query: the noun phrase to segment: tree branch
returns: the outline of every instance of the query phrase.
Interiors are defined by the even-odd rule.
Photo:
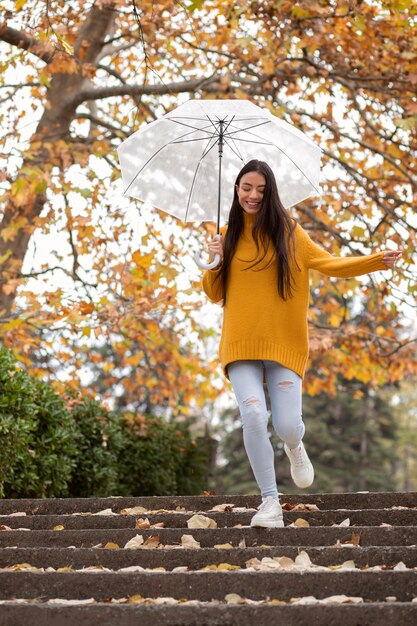
[[[176,94],[195,91],[211,84],[218,79],[213,76],[209,78],[197,79],[175,83],[171,83],[159,85],[125,85],[87,89],[81,90],[77,96],[75,96],[71,104],[77,106],[82,103],[89,100],[96,100],[119,96],[154,95]]]
[[[2,40],[9,44],[32,53],[47,64],[51,62],[55,53],[55,49],[51,49],[50,45],[41,42],[25,33],[9,27],[4,24],[0,26],[0,40]]]

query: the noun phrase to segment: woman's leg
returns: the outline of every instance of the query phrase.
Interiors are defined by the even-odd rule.
[[[274,429],[284,442],[284,449],[291,463],[291,475],[296,485],[301,488],[309,487],[314,479],[314,471],[313,467],[302,442],[305,428],[302,418],[302,382],[300,377],[294,372],[282,366],[278,363],[270,361],[265,361],[266,378],[271,401],[272,418]]]
[[[256,480],[260,489],[263,498],[270,496],[278,499],[274,461],[274,452],[267,431],[269,415],[268,415],[263,387],[263,361],[249,360],[247,361],[237,361],[228,365],[228,374],[234,390],[239,407],[242,421],[244,445]]]
[[[265,367],[266,379],[271,402],[271,409],[273,425],[276,432],[281,439],[286,443],[289,448],[296,448],[300,443],[306,430],[302,418],[302,379],[294,372],[273,361],[264,361]]]

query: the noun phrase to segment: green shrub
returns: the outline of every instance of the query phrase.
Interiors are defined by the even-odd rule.
[[[95,400],[80,398],[71,390],[61,399],[48,384],[32,377],[18,366],[12,352],[0,347],[0,497],[18,498],[65,497],[103,497],[113,495],[139,496],[144,495],[199,494],[206,488],[208,451],[204,441],[192,439],[188,423],[168,423],[163,419],[139,416],[135,418],[107,411]]]
[[[74,400],[72,404],[71,413],[76,425],[77,433],[75,438],[76,452],[76,468],[73,473],[69,486],[69,493],[71,497],[104,497],[117,494],[118,488],[118,457],[123,445],[123,436],[121,424],[123,418],[117,414],[109,412],[96,401],[88,398],[81,401]]]
[[[37,380],[24,371],[19,369],[12,353],[1,347],[0,354],[1,377],[0,382],[0,420],[2,435],[0,439],[0,458],[5,459],[2,463],[2,492],[5,497],[44,497],[63,496],[67,494],[67,485],[74,463],[73,459],[75,451],[73,442],[74,432],[74,421],[67,411],[62,400],[46,383]]]
[[[206,484],[206,463],[207,455],[202,445],[192,441],[188,426],[169,423],[162,419],[146,416],[140,416],[139,418],[126,420],[123,426],[125,444],[119,460],[119,495],[126,496],[153,495],[168,495],[201,493]]]
[[[33,399],[32,388],[32,381],[26,373],[18,370],[15,359],[10,351],[1,346],[0,351],[0,497],[4,497],[4,484],[13,474],[13,466],[16,458],[28,449],[31,431],[35,426],[36,405]]]

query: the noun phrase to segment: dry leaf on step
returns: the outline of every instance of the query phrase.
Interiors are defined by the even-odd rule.
[[[117,514],[113,512],[111,508],[108,508],[95,513],[92,515],[107,515],[112,516],[117,515]]]
[[[196,514],[187,520],[187,524],[188,528],[217,528],[217,523],[212,519],[202,515]]]
[[[137,535],[134,537],[125,544],[124,548],[131,549],[135,549],[139,548],[143,545],[144,541],[143,536],[141,535]]]
[[[136,515],[140,515],[148,512],[146,508],[139,506],[135,506],[137,507],[126,508],[121,510],[119,514]]]
[[[200,548],[200,543],[195,540],[192,535],[184,534],[181,538],[181,543],[183,547],[188,548]]]
[[[230,503],[223,503],[225,504],[220,504],[215,506],[208,511],[212,512],[230,512],[234,509],[234,504]]]
[[[144,518],[137,518],[135,524],[135,528],[147,529],[151,526],[150,522],[148,518],[142,519]]]
[[[147,538],[144,542],[142,547],[147,548],[154,548],[158,547],[160,543],[160,539],[159,535],[151,535],[151,536]]]
[[[306,528],[310,526],[309,522],[306,520],[302,518],[298,518],[291,524],[289,524],[289,527],[302,528]]]
[[[226,603],[230,604],[235,603],[241,603],[243,599],[241,596],[235,593],[229,593],[231,594],[227,594],[224,599],[225,599]]]

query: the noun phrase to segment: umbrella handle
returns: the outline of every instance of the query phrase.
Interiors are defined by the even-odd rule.
[[[195,261],[198,267],[207,270],[216,268],[219,265],[221,258],[219,254],[216,254],[213,261],[210,263],[204,263],[200,258],[200,253],[196,251],[194,258]]]

